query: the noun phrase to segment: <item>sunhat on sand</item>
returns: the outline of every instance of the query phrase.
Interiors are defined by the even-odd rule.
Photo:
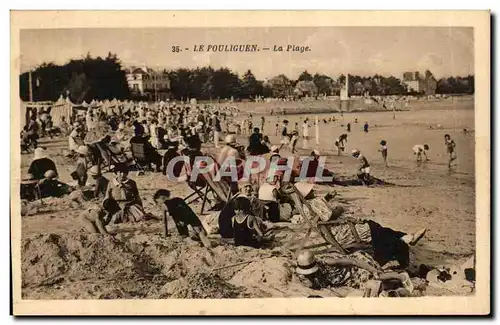
[[[314,273],[318,271],[318,268],[314,254],[309,250],[303,250],[298,254],[297,261],[297,265],[296,272],[301,275],[309,275]]]

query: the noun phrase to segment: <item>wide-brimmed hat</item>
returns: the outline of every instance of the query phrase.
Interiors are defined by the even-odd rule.
[[[92,176],[97,176],[101,174],[99,168],[99,166],[95,165],[94,165],[89,169],[88,174]]]
[[[76,150],[76,152],[80,154],[81,155],[86,155],[84,156],[88,155],[88,148],[89,147],[81,145],[83,146],[79,146]]]
[[[301,193],[303,197],[305,197],[309,195],[313,189],[314,185],[313,183],[303,182],[299,182],[295,183],[295,186],[300,193]]]
[[[318,156],[320,156],[320,152],[319,151],[315,149],[315,150],[312,151],[312,154]]]
[[[359,155],[360,153],[361,152],[357,149],[353,149],[351,152],[352,155]]]
[[[314,273],[318,271],[318,265],[316,264],[316,260],[314,254],[314,253],[309,250],[304,250],[300,252],[299,253],[297,259],[297,266],[296,271],[298,274],[305,275],[309,275]]]
[[[45,150],[43,148],[39,147],[35,149],[34,154],[33,160],[41,159],[43,158],[47,158],[47,154]]]
[[[272,145],[274,146],[271,146],[270,150],[271,152],[275,152],[279,151],[279,147],[276,145]]]

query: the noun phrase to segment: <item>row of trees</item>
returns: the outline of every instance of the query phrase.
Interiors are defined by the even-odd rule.
[[[115,54],[109,53],[106,58],[97,57],[93,58],[88,54],[83,58],[75,60],[71,60],[67,63],[63,65],[57,65],[53,63],[45,63],[36,68],[32,73],[32,89],[33,101],[55,101],[62,95],[69,96],[72,101],[78,103],[85,101],[89,102],[93,99],[97,99],[101,100],[114,98],[121,99],[125,99],[130,97],[130,93],[126,79],[125,71],[122,68],[121,62]],[[21,99],[26,101],[30,100],[29,87],[29,73],[26,72],[20,75],[20,95]]]
[[[258,80],[250,70],[244,73],[241,77],[226,67],[215,69],[209,66],[195,69],[182,68],[163,72],[170,80],[170,94],[172,98],[179,99],[183,98],[212,99],[222,98],[248,99],[254,99],[258,97],[294,97],[328,95],[339,95],[346,81],[346,77],[342,75],[336,80],[326,75],[317,73],[311,74],[307,71],[302,72],[295,81],[282,74],[265,81]],[[134,93],[130,92],[121,62],[115,54],[109,53],[106,58],[94,58],[89,55],[81,59],[70,61],[66,64],[61,66],[50,63],[44,63],[32,72],[33,101],[55,100],[61,95],[68,96],[75,102],[89,101],[93,99],[133,99]],[[368,77],[349,75],[349,95],[361,95],[368,93],[373,96],[378,95],[401,95],[409,93],[407,87],[400,79],[393,76],[386,77],[378,75]],[[466,93],[474,93],[474,76],[454,77],[440,79],[437,83],[437,93],[447,94]],[[28,73],[22,73],[20,77],[20,87],[22,100],[29,100],[29,78]]]

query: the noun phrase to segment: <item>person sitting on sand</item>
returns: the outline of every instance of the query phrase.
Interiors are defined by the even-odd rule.
[[[381,148],[380,146],[379,152],[381,152],[382,156],[383,159],[386,167],[388,167],[387,160],[387,142],[384,140],[383,139],[380,143]]]
[[[168,231],[168,216],[171,216],[176,226],[179,235],[185,238],[189,237],[189,225],[193,229],[194,234],[191,238],[195,240],[200,240],[205,247],[209,248],[211,247],[211,243],[207,237],[207,233],[198,217],[191,208],[182,198],[176,197],[171,197],[171,192],[165,189],[160,189],[155,192],[153,199],[163,212],[164,236],[169,236]]]
[[[145,155],[147,158],[149,163],[153,163],[155,166],[156,172],[160,172],[162,165],[162,158],[156,149],[152,146],[144,132],[145,128],[143,127],[138,127],[134,129],[135,136],[130,139],[130,143],[132,151],[135,145],[142,145]]]
[[[54,161],[48,158],[46,150],[41,147],[35,148],[34,154],[33,161],[32,161],[28,170],[28,173],[32,175],[33,179],[40,180],[45,178],[45,173],[50,170],[54,172],[56,177],[58,176],[57,169]]]
[[[181,162],[176,163],[172,170],[173,174],[174,175],[167,175],[168,167],[168,165],[172,160],[180,155],[178,152],[178,148],[177,144],[171,142],[167,142],[166,145],[166,152],[164,153],[163,160],[163,168],[162,172],[163,174],[169,176],[167,177],[173,176],[176,178],[180,177],[184,164]]]
[[[89,161],[89,151],[87,146],[80,146],[76,151],[79,156],[77,160],[77,162],[75,170],[71,173],[71,177],[75,180],[77,181],[79,186],[85,186],[88,178],[87,171],[89,169],[88,165]]]
[[[353,149],[352,152],[352,156],[357,159],[359,160],[358,173],[357,175],[359,180],[361,180],[362,184],[364,185],[368,185],[370,181],[370,165],[367,160],[365,156],[362,155],[358,149]]]
[[[268,179],[262,184],[258,190],[258,198],[260,202],[264,209],[263,214],[261,217],[272,222],[280,222],[280,209],[279,200],[280,196],[279,191],[279,176],[275,175],[272,179]]]
[[[256,217],[252,213],[250,200],[245,197],[237,197],[232,203],[235,214],[232,219],[232,225],[234,237],[234,242],[236,246],[245,246],[257,248],[261,247],[264,243],[270,239],[265,237],[263,230]]]
[[[41,197],[61,197],[72,192],[73,188],[68,185],[57,180],[57,176],[56,172],[52,170],[48,170],[44,175],[44,178],[38,182],[39,193]]]
[[[448,167],[451,168],[452,164],[452,162],[456,160],[457,158],[455,150],[456,145],[454,141],[455,140],[452,140],[450,135],[449,134],[445,134],[444,138],[445,140],[445,144],[447,151],[447,152],[449,155],[449,162]]]
[[[426,144],[422,145],[415,145],[413,148],[414,155],[416,155],[417,162],[421,162],[422,160],[422,155],[424,155],[427,162],[429,160],[426,154],[426,153],[429,149],[429,146]]]
[[[128,178],[128,167],[122,164],[114,167],[114,170],[116,177],[110,181],[106,194],[106,199],[111,199],[117,202],[120,208],[118,212],[113,215],[112,223],[129,222],[129,221],[138,222],[144,219],[146,215],[143,208],[142,201],[140,197],[136,182]]]
[[[315,290],[320,290],[326,288],[332,288],[347,287],[365,291],[365,296],[374,297],[378,297],[381,291],[398,288],[404,288],[407,296],[415,289],[407,272],[395,272],[385,273],[377,262],[367,253],[360,251],[347,255],[348,256],[333,252],[327,255],[316,258],[315,254],[309,250],[301,250],[297,256],[297,265],[296,272],[301,283],[308,288]]]
[[[249,138],[249,144],[247,148],[248,153],[255,156],[264,154],[268,152],[269,152],[269,148],[266,147],[262,142],[262,135],[259,128],[255,128],[253,129],[253,133]]]
[[[107,231],[106,227],[111,221],[113,214],[117,212],[119,209],[118,205],[113,204],[111,200],[104,200],[101,206],[95,206],[82,212],[79,217],[79,221],[83,228],[86,232],[91,234],[98,233],[109,236],[113,236]]]
[[[245,158],[241,151],[241,147],[236,141],[236,137],[231,134],[226,136],[225,141],[225,145],[222,149],[218,157],[217,156],[217,161],[220,166],[222,166],[228,157],[233,157],[236,159],[243,159]]]
[[[72,152],[76,152],[76,151],[82,142],[83,134],[83,129],[82,131],[83,126],[78,122],[74,122],[73,129],[70,133],[68,137],[68,142],[69,150]]]

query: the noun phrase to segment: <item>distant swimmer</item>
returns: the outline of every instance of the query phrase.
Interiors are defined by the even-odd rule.
[[[426,154],[426,153],[429,149],[429,146],[426,144],[423,145],[415,145],[413,148],[414,155],[418,156],[417,157],[417,162],[421,162],[422,160],[422,155],[424,155],[427,162],[429,160]]]
[[[357,159],[359,160],[358,172],[357,175],[363,184],[364,185],[368,185],[370,181],[370,165],[367,160],[365,156],[361,155],[360,151],[357,149],[353,149],[352,152],[352,156]]]
[[[380,146],[379,152],[381,152],[383,160],[384,160],[386,168],[387,166],[388,168],[387,159],[387,142],[384,140],[383,139],[380,143],[381,148]]]
[[[349,123],[347,123],[347,127],[346,128],[347,132],[351,132],[351,124]]]
[[[447,152],[449,155],[449,162],[448,167],[451,168],[452,162],[456,160],[457,158],[455,151],[456,144],[455,144],[454,140],[452,140],[449,134],[445,134],[444,139],[445,137],[445,144],[447,148]]]

